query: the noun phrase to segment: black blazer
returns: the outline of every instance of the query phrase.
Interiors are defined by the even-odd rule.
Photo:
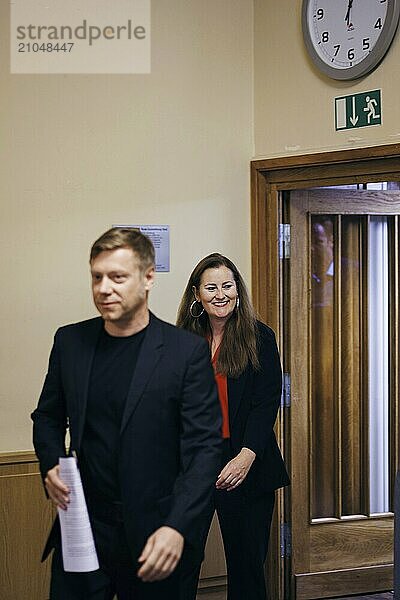
[[[196,546],[208,512],[217,475],[220,467],[221,419],[217,393],[207,343],[199,337],[168,324],[151,315],[132,379],[121,426],[119,475],[125,526],[134,557],[140,553],[147,538],[156,528],[166,524],[181,532],[186,542]],[[56,333],[50,357],[48,371],[37,408],[32,414],[34,425],[33,439],[43,478],[58,462],[59,456],[66,456],[65,439],[66,429],[69,425],[71,448],[79,455],[84,426],[90,371],[97,341],[103,322],[101,317],[60,328]],[[49,540],[45,554],[52,548],[53,542]]]
[[[276,489],[289,484],[289,479],[276,439],[273,429],[280,403],[281,396],[282,378],[280,360],[274,333],[271,329],[261,322],[257,322],[260,370],[255,370],[250,364],[238,378],[228,377],[228,394],[231,446],[234,455],[240,451],[242,447],[248,447],[256,453],[256,458],[243,484],[243,488],[250,494],[256,494]]]

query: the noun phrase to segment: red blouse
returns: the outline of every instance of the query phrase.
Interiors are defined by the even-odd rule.
[[[217,386],[219,399],[221,407],[222,415],[222,437],[225,439],[230,437],[229,422],[228,394],[227,380],[227,376],[216,372],[216,365],[218,357],[219,351],[219,346],[212,357],[212,365],[214,370],[215,378]]]

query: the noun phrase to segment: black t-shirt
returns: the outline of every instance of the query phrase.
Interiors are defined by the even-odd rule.
[[[131,336],[125,337],[110,336],[103,328],[97,344],[90,376],[86,417],[79,462],[82,479],[86,493],[94,499],[99,497],[106,501],[120,500],[120,489],[118,473],[120,429],[128,392],[146,330],[146,328]]]

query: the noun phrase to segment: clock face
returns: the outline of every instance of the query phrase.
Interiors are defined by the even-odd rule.
[[[331,77],[337,79],[351,79],[360,77],[377,66],[387,51],[396,31],[399,17],[400,0],[303,0],[303,31],[305,43],[311,57],[319,69]]]

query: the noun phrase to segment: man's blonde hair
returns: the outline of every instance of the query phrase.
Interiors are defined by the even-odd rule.
[[[90,253],[90,263],[102,252],[123,248],[130,248],[139,259],[140,269],[144,271],[151,267],[155,267],[155,253],[153,245],[149,238],[143,234],[138,229],[130,228],[114,227],[102,234],[92,245]]]

